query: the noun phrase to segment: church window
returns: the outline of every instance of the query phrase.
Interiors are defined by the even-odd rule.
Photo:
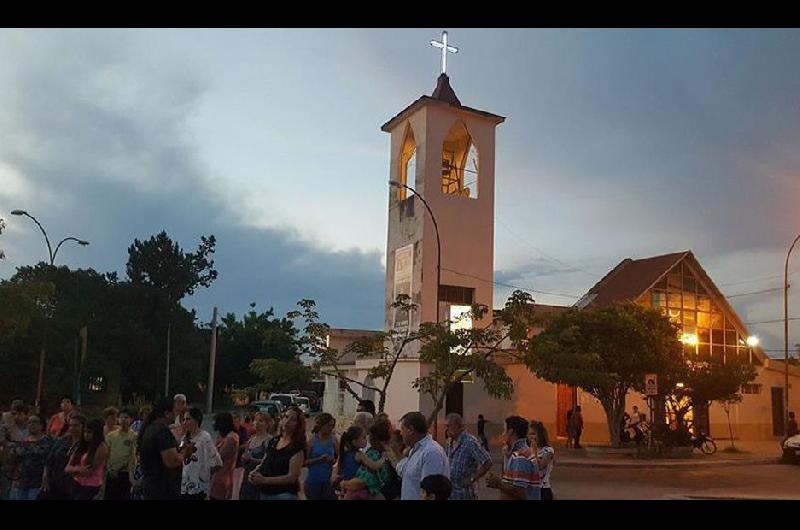
[[[476,199],[478,195],[479,162],[477,150],[465,125],[459,121],[451,129],[444,141],[442,153],[442,194],[454,195]]]
[[[669,291],[669,308],[681,308],[681,296],[680,292]]]
[[[709,296],[698,295],[697,300],[697,307],[699,311],[704,311],[709,312],[711,309],[711,304]]]
[[[666,292],[658,290],[652,290],[652,305],[654,308],[663,307],[667,307],[667,301]]]
[[[683,292],[683,308],[688,309],[695,310],[695,295],[690,292]]]
[[[449,303],[463,305],[470,305],[474,303],[474,288],[446,285],[441,285],[439,288],[439,301]]]
[[[413,131],[409,124],[401,152],[400,159],[400,182],[410,188],[415,189],[416,170],[416,157],[417,151]],[[404,200],[408,195],[408,189],[401,187],[397,187],[397,200]]]

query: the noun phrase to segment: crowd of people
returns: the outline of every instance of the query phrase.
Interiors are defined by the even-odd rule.
[[[500,499],[529,500],[552,500],[550,478],[555,456],[543,423],[514,416],[505,419],[502,474],[494,475],[484,426],[489,422],[479,415],[477,437],[467,432],[460,414],[446,415],[446,440],[442,445],[431,436],[426,418],[419,412],[405,413],[396,428],[386,414],[376,414],[371,402],[362,403],[351,424],[337,431],[335,418],[326,412],[316,416],[309,435],[302,410],[290,406],[279,417],[256,411],[246,414],[219,412],[213,418],[214,435],[204,430],[202,410],[187,406],[186,396],[179,394],[138,411],[107,407],[100,418],[87,419],[67,397],[60,402],[61,410],[46,421],[17,399],[0,421],[0,498],[19,500],[69,499],[140,500],[171,499],[206,500],[477,500],[477,481],[484,479],[487,487],[497,490]],[[308,470],[301,485],[303,469]]]

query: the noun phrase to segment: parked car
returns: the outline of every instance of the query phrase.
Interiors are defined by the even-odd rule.
[[[782,443],[783,460],[792,463],[800,463],[800,434],[789,437]]]
[[[250,405],[257,408],[259,412],[262,412],[274,417],[280,416],[285,408],[279,401],[262,400],[253,402]]]
[[[277,401],[283,405],[284,409],[296,405],[295,400],[295,396],[291,394],[285,394],[273,393],[275,394],[270,394],[269,399],[271,401]]]
[[[312,390],[292,390],[290,394],[303,397],[308,398],[311,412],[318,412],[321,408],[321,402],[318,395],[316,391]]]
[[[307,418],[310,414],[311,410],[309,398],[301,396],[295,396],[295,400],[297,404]]]

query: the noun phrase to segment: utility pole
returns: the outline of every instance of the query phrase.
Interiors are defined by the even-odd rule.
[[[168,324],[166,339],[166,357],[165,380],[165,397],[169,398],[169,389],[170,367],[170,346],[171,324],[171,320]]]
[[[81,383],[82,377],[82,368],[85,362],[88,348],[88,326],[84,325],[80,330],[80,336],[81,352],[80,359],[78,363],[78,367],[76,381],[76,405],[81,406],[81,393],[82,387]]]
[[[215,362],[216,354],[217,324],[217,307],[213,307],[213,311],[210,348],[209,372],[209,376],[207,392],[206,411],[207,415],[212,413],[214,385]]]

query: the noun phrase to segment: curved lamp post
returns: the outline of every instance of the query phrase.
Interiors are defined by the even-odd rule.
[[[432,211],[427,202],[416,190],[398,181],[390,180],[389,183],[390,187],[404,188],[410,191],[422,201],[432,219],[437,241],[437,281],[436,302],[437,324],[441,321],[440,315],[439,298],[441,272],[441,247],[437,221]]]
[[[788,280],[788,269],[789,259],[793,249],[800,239],[799,234],[792,243],[787,254],[785,263],[784,286],[784,331],[785,355],[784,360],[785,364],[784,377],[784,435],[788,434],[788,424],[789,402],[788,396],[789,390],[789,361],[788,318],[788,291],[789,287]]]
[[[64,243],[68,241],[73,241],[82,246],[90,245],[88,241],[76,238],[71,236],[63,239],[57,244],[54,251],[51,245],[47,234],[44,228],[36,218],[24,210],[12,210],[11,214],[17,216],[24,216],[29,218],[37,225],[44,236],[48,251],[50,266],[54,266],[55,259],[59,250]],[[40,358],[35,405],[38,408],[40,404],[43,386],[44,366],[48,319],[45,320],[42,343],[40,354]]]

